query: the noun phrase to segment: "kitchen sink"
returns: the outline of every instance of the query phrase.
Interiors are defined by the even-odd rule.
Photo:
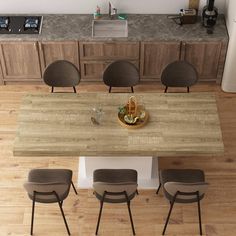
[[[92,37],[128,37],[128,24],[127,20],[93,20],[92,25]]]

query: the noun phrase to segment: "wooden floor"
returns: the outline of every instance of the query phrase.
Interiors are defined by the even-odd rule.
[[[17,118],[22,96],[28,92],[50,92],[46,86],[0,86],[0,213],[0,236],[11,235],[29,235],[31,211],[31,202],[28,198],[22,186],[27,177],[28,171],[32,168],[71,168],[74,172],[74,182],[77,183],[78,157],[63,158],[39,157],[41,158],[20,157],[16,158],[12,154],[13,143],[17,126]],[[216,93],[225,149],[225,154],[221,156],[182,158],[160,158],[160,168],[200,168],[205,171],[207,180],[210,184],[206,197],[202,202],[202,210],[203,230],[205,235],[236,236],[236,230],[236,106],[236,94],[227,94],[222,92],[219,86],[210,83],[198,85],[192,88],[192,92],[211,91]],[[136,233],[143,236],[161,235],[165,219],[170,205],[164,198],[162,193],[158,196],[152,191],[140,191],[140,195],[135,198],[131,203]],[[99,203],[93,195],[91,190],[80,190],[77,197],[72,190],[64,205],[64,209],[72,235],[94,235],[99,207]],[[126,205],[105,205],[100,227],[100,235],[114,236],[132,235]],[[50,235],[54,236],[67,235],[57,204],[48,205],[36,204],[35,221],[35,235]],[[177,204],[174,208],[170,223],[167,229],[167,235],[198,235],[198,227],[197,208],[196,204],[182,205]],[[78,91],[108,91],[103,85],[91,85],[81,84]],[[162,87],[158,84],[140,85],[136,90],[148,92],[153,91],[162,92]]]

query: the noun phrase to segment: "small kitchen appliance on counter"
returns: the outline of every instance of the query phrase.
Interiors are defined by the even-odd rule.
[[[218,10],[215,6],[214,8],[214,1],[216,0],[208,0],[208,1],[207,5],[203,8],[202,17],[202,22],[203,26],[207,28],[207,33],[212,34],[213,32],[213,28],[216,23],[217,18],[218,14]]]
[[[0,16],[0,34],[41,34],[42,22],[43,17],[41,16]]]
[[[180,9],[180,13],[177,15],[168,15],[168,18],[173,20],[176,24],[180,25],[189,24],[193,24],[197,22],[197,10],[195,9]]]

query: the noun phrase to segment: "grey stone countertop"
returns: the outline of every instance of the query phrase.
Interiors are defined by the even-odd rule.
[[[170,40],[179,41],[228,41],[228,35],[225,23],[224,16],[222,15],[218,17],[213,34],[207,34],[206,29],[201,24],[200,16],[197,23],[180,26],[175,23],[172,19],[168,19],[167,15],[153,14],[127,14],[128,26],[128,38],[92,38],[92,23],[93,17],[92,15],[76,14],[60,15],[56,14],[54,15],[43,15],[43,23],[41,35],[19,35],[7,34],[9,35],[0,34],[0,41],[51,41],[77,40],[84,41],[153,41],[157,40],[168,41]]]

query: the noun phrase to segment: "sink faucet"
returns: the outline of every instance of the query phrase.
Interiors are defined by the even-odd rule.
[[[112,19],[113,19],[113,15],[114,17],[117,13],[117,10],[110,1],[109,3],[109,18]]]

